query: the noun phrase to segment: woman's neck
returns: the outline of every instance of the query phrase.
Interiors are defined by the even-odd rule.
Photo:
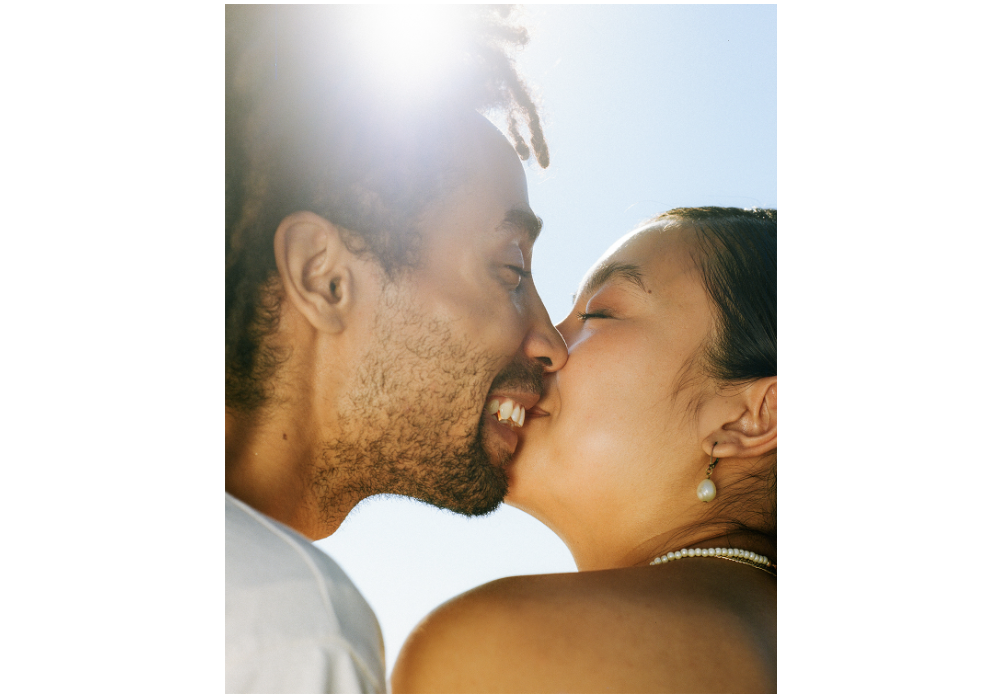
[[[766,556],[774,562],[777,556],[775,539],[763,533],[753,530],[727,530],[708,527],[699,527],[690,529],[678,529],[653,536],[640,543],[627,552],[607,552],[596,547],[579,549],[569,546],[579,571],[584,571],[628,567],[641,567],[649,565],[655,558],[664,554],[691,548],[739,548]]]

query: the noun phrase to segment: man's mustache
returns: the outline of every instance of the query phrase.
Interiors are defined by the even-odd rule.
[[[544,392],[544,366],[541,362],[525,358],[515,360],[508,365],[498,374],[491,387],[489,392],[502,391],[525,392],[541,396]]]

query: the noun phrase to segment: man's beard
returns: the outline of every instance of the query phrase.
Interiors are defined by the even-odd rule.
[[[478,350],[452,330],[448,322],[424,317],[411,302],[399,298],[375,319],[373,349],[361,360],[348,394],[336,410],[347,422],[346,434],[326,444],[320,454],[311,487],[323,510],[343,510],[346,503],[379,494],[401,494],[468,516],[485,515],[497,509],[508,492],[506,468],[513,454],[499,446],[491,448],[482,415],[485,400],[499,357]],[[493,381],[492,388],[515,388],[541,394],[544,368],[520,353]]]

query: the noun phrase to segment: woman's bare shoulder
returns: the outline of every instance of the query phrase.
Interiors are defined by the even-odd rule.
[[[440,606],[418,625],[404,645],[391,677],[394,692],[622,692],[773,691],[775,687],[775,582],[731,569],[682,564],[678,569],[643,568],[506,578],[478,587]]]

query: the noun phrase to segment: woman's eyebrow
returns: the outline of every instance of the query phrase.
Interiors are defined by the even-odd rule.
[[[574,296],[574,303],[578,296],[592,293],[607,282],[611,280],[620,280],[629,282],[637,286],[645,292],[649,292],[644,284],[642,269],[638,265],[629,263],[612,261],[602,264],[593,271],[583,283],[578,292]]]

